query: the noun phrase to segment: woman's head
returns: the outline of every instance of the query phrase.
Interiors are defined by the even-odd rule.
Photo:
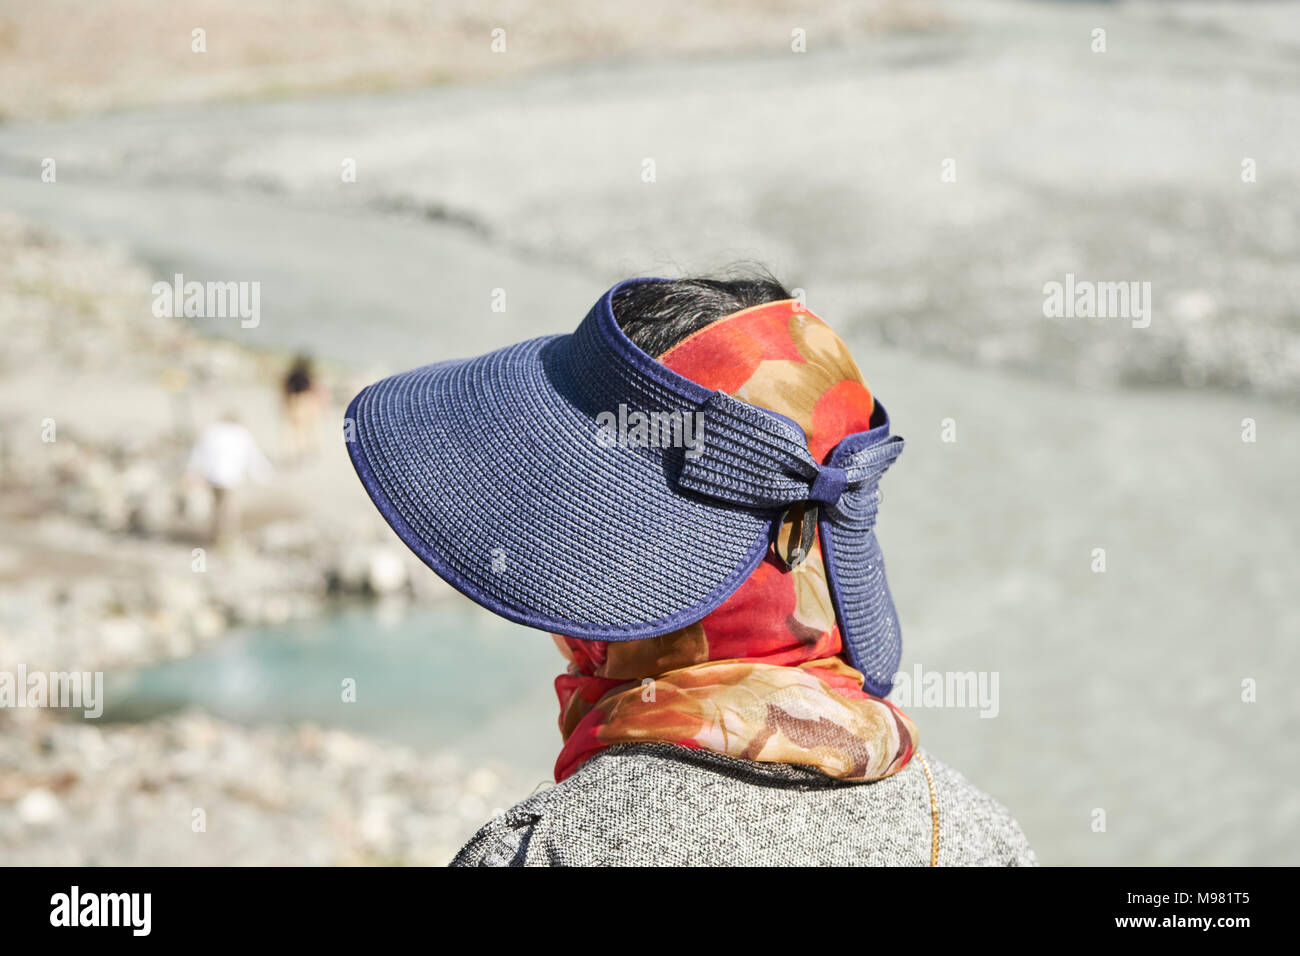
[[[762,272],[637,284],[614,297],[614,317],[632,341],[673,371],[712,390],[720,390],[791,419],[804,430],[812,457],[823,462],[844,437],[869,429],[875,403],[845,343],[824,322],[801,306],[777,280]],[[562,647],[581,673],[627,679],[654,676],[656,667],[679,666],[722,657],[763,659],[785,663],[839,654],[842,645],[820,549],[812,547],[807,558],[791,569],[786,562],[792,542],[797,542],[802,509],[792,508],[772,551],[730,599],[700,621],[671,634],[639,641],[595,642],[561,638]]]
[[[765,558],[777,559],[771,543],[800,514],[819,512],[819,521],[800,520],[797,545],[780,552],[777,583],[789,592],[762,609],[776,646],[792,641],[800,654],[838,627],[864,688],[886,694],[898,662],[899,634],[874,533],[879,478],[902,450],[841,339],[770,276],[736,275],[680,280],[638,279],[620,282],[599,299],[571,335],[529,340],[476,358],[425,365],[374,383],[349,403],[347,450],[366,489],[394,530],[438,573],[472,599],[512,620],[591,642],[633,642],[692,624],[715,624],[726,600],[744,589]],[[824,581],[815,588],[795,587],[821,564]],[[812,551],[814,528],[823,535],[819,556]]]
[[[866,777],[891,772],[906,762],[916,735],[911,722],[863,690],[863,675],[843,659],[844,643],[818,536],[817,508],[803,502],[789,507],[765,556],[727,600],[699,620],[662,636],[623,641],[583,640],[556,634],[556,643],[571,665],[556,681],[564,746],[556,765],[556,780],[561,780],[601,748],[620,741],[658,739],[763,759],[826,764],[835,774]],[[637,346],[683,378],[783,416],[801,427],[813,460],[825,464],[844,438],[870,430],[875,403],[844,341],[768,275],[723,277],[634,284],[613,298],[614,319]],[[659,696],[648,705],[641,690],[649,680]],[[727,741],[715,739],[719,723],[726,725]]]
[[[724,274],[631,285],[623,289],[613,299],[614,317],[628,337],[647,354],[658,357],[682,340],[720,319],[753,306],[792,298],[785,287],[769,273],[759,268],[742,269],[737,267]]]

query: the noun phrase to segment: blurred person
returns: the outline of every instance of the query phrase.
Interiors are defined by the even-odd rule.
[[[319,420],[325,404],[325,393],[316,380],[311,359],[305,355],[299,355],[294,359],[286,373],[282,385],[285,418],[287,429],[286,449],[289,460],[296,461],[307,455],[315,453],[319,445]]]
[[[397,533],[432,569],[473,600],[509,619],[550,632],[569,665],[556,680],[562,741],[553,785],[493,818],[456,855],[454,866],[593,865],[1036,865],[1018,824],[1004,808],[919,747],[914,722],[888,699],[901,656],[899,629],[874,531],[880,478],[904,447],[840,337],[766,274],[717,279],[630,279],[604,294],[573,334],[533,340],[472,360],[435,364],[383,380],[359,393],[348,410],[350,455],[365,489]]]
[[[212,513],[209,540],[214,545],[230,545],[235,542],[238,532],[239,519],[237,493],[248,480],[265,481],[270,475],[273,468],[235,411],[227,411],[219,421],[207,426],[200,434],[189,456],[186,472],[188,480],[203,482],[211,492]]]

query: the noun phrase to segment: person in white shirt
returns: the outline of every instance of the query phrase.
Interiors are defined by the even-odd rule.
[[[191,452],[187,467],[187,474],[204,482],[210,488],[213,498],[211,540],[214,544],[232,542],[238,530],[238,515],[235,492],[249,480],[264,481],[271,475],[272,466],[248,430],[240,422],[234,412],[225,414],[222,420],[206,427],[200,434]]]

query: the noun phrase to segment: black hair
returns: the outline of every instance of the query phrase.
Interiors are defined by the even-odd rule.
[[[613,309],[616,320],[631,340],[650,356],[658,357],[688,336],[722,318],[744,309],[769,302],[792,298],[791,294],[770,272],[760,267],[745,266],[732,268],[717,276],[691,277],[669,281],[640,283],[623,290],[614,298]]]
[[[284,390],[287,395],[293,395],[307,391],[312,387],[314,379],[312,361],[309,355],[300,353],[293,360],[285,376],[283,384]]]

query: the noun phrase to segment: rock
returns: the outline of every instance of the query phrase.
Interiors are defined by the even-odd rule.
[[[332,576],[337,589],[347,593],[360,593],[366,587],[369,565],[369,551],[366,547],[345,547],[337,558]]]
[[[407,583],[407,571],[403,557],[393,549],[384,547],[374,549],[370,555],[367,567],[367,584],[370,591],[382,595],[394,593],[402,589]]]
[[[158,487],[136,496],[131,499],[128,522],[128,528],[132,533],[149,536],[161,534],[171,526],[174,515],[174,500],[169,490],[164,487]]]
[[[181,509],[185,520],[195,527],[205,526],[211,521],[213,509],[212,493],[208,488],[197,485],[189,485],[182,490]]]
[[[281,596],[271,596],[263,604],[261,610],[261,619],[263,623],[274,625],[284,624],[293,617],[293,604],[288,598]]]
[[[468,792],[477,796],[487,796],[496,790],[501,782],[498,775],[493,771],[487,768],[478,768],[469,774],[465,782],[465,787]]]
[[[215,606],[209,604],[195,610],[190,617],[190,625],[194,634],[203,640],[210,640],[226,630],[227,624],[225,615]]]
[[[23,766],[17,790],[3,791],[4,775],[0,774],[0,801],[21,796],[11,814],[0,810],[0,859],[15,865],[53,865],[81,859],[103,865],[154,865],[182,860],[195,865],[257,865],[366,863],[442,865],[496,808],[510,805],[530,787],[508,777],[508,770],[463,763],[451,754],[433,758],[398,745],[314,726],[245,728],[193,712],[130,725],[43,719],[29,725],[0,713],[0,767]],[[195,806],[204,808],[211,833],[220,825],[221,839],[196,838],[187,823]]]
[[[186,656],[194,651],[196,642],[191,632],[179,627],[173,627],[159,634],[163,646],[167,655],[173,658],[178,658]]]
[[[385,849],[391,845],[395,836],[394,819],[400,809],[400,801],[392,795],[385,794],[375,797],[369,798],[362,807],[358,827],[362,839],[374,848]]]
[[[125,493],[129,496],[143,496],[155,491],[160,488],[165,488],[165,484],[158,469],[146,461],[137,460],[127,467],[120,478]]]
[[[108,656],[112,659],[132,660],[137,658],[142,654],[146,644],[145,637],[145,630],[136,619],[121,617],[111,617],[102,621],[99,629],[101,642]]]
[[[262,551],[272,554],[288,554],[308,556],[317,551],[319,534],[311,523],[302,521],[282,521],[274,521],[262,528],[259,534],[259,546]]]
[[[203,590],[194,571],[169,577],[165,582],[160,582],[154,591],[160,605],[167,610],[180,615],[190,614],[200,607],[204,599]]]
[[[47,789],[39,788],[27,792],[18,802],[16,806],[17,815],[22,822],[30,826],[45,826],[58,821],[63,817],[63,807],[58,798]]]
[[[1207,291],[1199,289],[1192,289],[1179,294],[1174,300],[1172,310],[1177,319],[1183,323],[1198,323],[1203,322],[1215,316],[1218,311],[1218,304],[1213,295]]]

